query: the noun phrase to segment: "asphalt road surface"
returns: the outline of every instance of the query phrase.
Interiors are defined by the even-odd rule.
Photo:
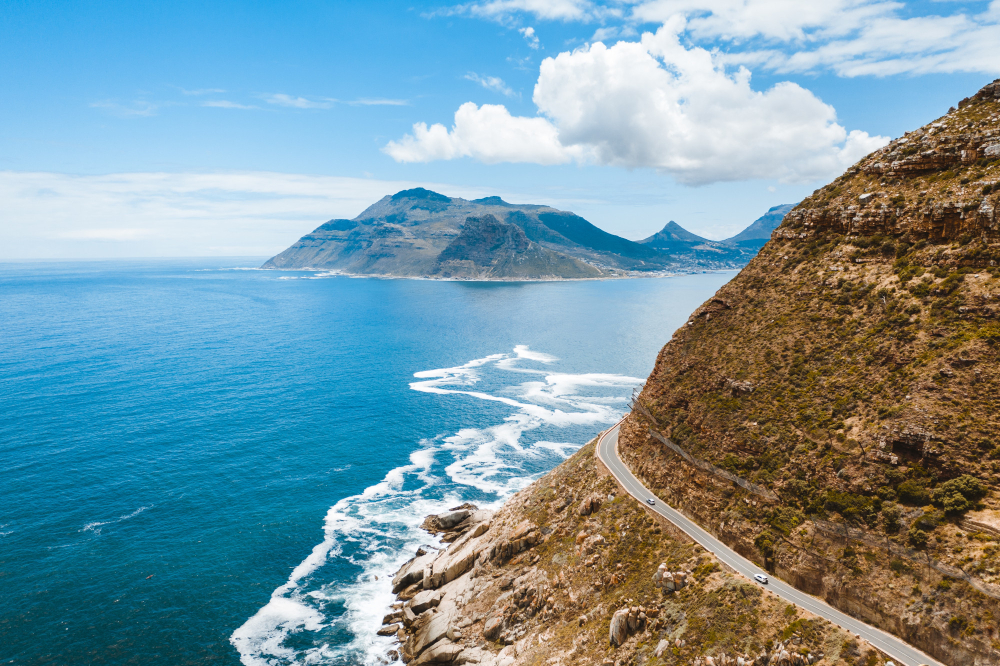
[[[625,489],[638,501],[667,519],[726,564],[758,585],[763,587],[779,597],[830,621],[865,640],[894,659],[895,663],[905,666],[943,666],[941,663],[898,638],[841,612],[815,597],[799,590],[784,582],[773,577],[754,563],[742,557],[687,518],[658,498],[637,479],[619,457],[617,450],[619,428],[617,424],[601,436],[597,445],[598,456]],[[765,586],[753,580],[753,575],[759,573],[769,576],[769,583]],[[649,505],[648,499],[653,499],[655,504]]]

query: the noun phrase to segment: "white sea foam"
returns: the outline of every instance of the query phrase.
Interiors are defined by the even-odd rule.
[[[480,506],[494,508],[541,473],[568,456],[584,442],[554,441],[551,436],[571,432],[583,440],[595,433],[598,425],[612,423],[623,413],[628,392],[642,381],[622,375],[554,373],[532,365],[558,362],[558,358],[518,345],[512,353],[492,354],[458,366],[417,372],[410,387],[422,393],[483,401],[507,407],[506,414],[488,424],[422,440],[409,457],[409,463],[389,471],[382,480],[359,494],[339,500],[328,512],[323,525],[324,538],[292,572],[285,584],[274,591],[269,602],[230,636],[246,666],[276,666],[282,664],[373,664],[382,662],[394,639],[375,636],[383,615],[392,602],[391,577],[420,544],[441,545],[419,527],[424,517],[472,499]],[[337,559],[357,571],[350,580],[324,578],[322,566]],[[298,646],[309,642],[303,634],[312,632],[313,647],[293,649],[287,639],[295,633]],[[526,382],[512,381],[523,373],[539,377]]]
[[[101,530],[105,526],[122,522],[130,519],[149,509],[156,505],[150,505],[148,506],[142,506],[128,514],[124,514],[115,519],[104,521],[97,521],[89,523],[83,526],[78,532],[90,531],[96,534],[101,534]]]

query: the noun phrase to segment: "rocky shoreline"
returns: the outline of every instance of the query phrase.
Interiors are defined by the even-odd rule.
[[[496,513],[465,504],[438,515],[428,516],[422,527],[448,545],[441,549],[423,547],[395,573],[391,586],[398,598],[384,618],[380,636],[395,636],[396,644],[386,653],[386,662],[402,661],[412,666],[428,664],[480,664],[484,666],[512,666],[523,663],[572,663],[618,666],[643,663],[681,663],[693,666],[803,666],[842,663],[834,653],[826,661],[820,636],[840,631],[819,620],[781,606],[754,586],[725,571],[714,557],[696,545],[683,542],[623,493],[609,475],[599,476],[591,445],[581,464],[580,454],[516,495]],[[744,636],[724,650],[703,644],[692,604],[716,604],[725,597],[725,606],[743,607],[745,630],[761,633],[760,608],[771,607],[793,626],[768,638]],[[874,665],[885,661],[882,654],[860,648],[848,633],[833,651],[850,642]],[[589,473],[567,484],[564,467],[571,463]],[[621,550],[632,534],[639,534],[643,547],[636,549]],[[649,547],[668,546],[649,553]]]

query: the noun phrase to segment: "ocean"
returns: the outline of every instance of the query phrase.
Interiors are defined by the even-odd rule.
[[[667,278],[579,282],[503,283],[362,279],[321,273],[254,271],[264,258],[1,264],[0,279],[0,664],[380,664],[393,641],[374,635],[392,599],[390,575],[422,545],[437,543],[418,527],[425,516],[467,501],[491,508],[554,466],[623,414],[630,396],[651,370],[658,351],[694,309],[734,275],[728,272]]]

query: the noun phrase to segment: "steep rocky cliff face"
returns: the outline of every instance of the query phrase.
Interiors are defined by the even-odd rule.
[[[691,317],[659,354],[656,366],[623,428],[622,455],[647,484],[735,548],[801,588],[902,637],[948,664],[1000,664],[1000,433],[1000,302],[1000,79],[941,118],[877,151],[793,209],[754,260]]]
[[[441,536],[443,549],[421,548],[392,580],[399,600],[389,611],[379,634],[397,639],[387,650],[386,661],[401,658],[412,666],[435,663],[511,666],[524,664],[581,665],[683,664],[697,666],[731,666],[884,665],[886,657],[852,635],[783,601],[724,567],[715,558],[626,495],[596,459],[593,442],[550,473],[516,495],[494,514],[467,504],[425,522],[425,528]]]

